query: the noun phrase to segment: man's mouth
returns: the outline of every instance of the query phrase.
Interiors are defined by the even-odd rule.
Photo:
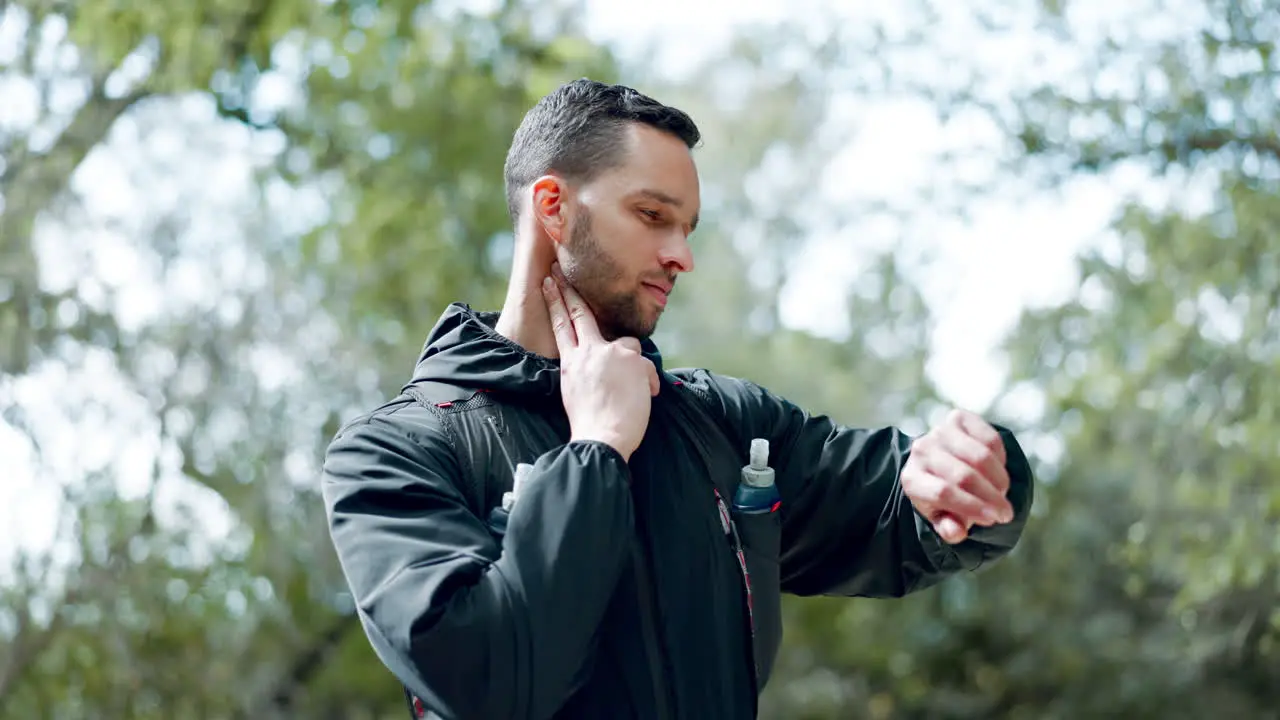
[[[667,303],[669,295],[674,285],[669,284],[663,284],[646,282],[642,284],[658,302],[661,307],[665,307]]]

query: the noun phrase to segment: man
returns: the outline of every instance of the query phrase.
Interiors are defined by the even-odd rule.
[[[811,415],[753,383],[702,370],[666,371],[650,338],[678,276],[695,267],[687,238],[699,222],[699,181],[692,155],[700,133],[688,115],[624,87],[579,80],[557,89],[532,108],[515,134],[506,165],[507,195],[517,239],[509,290],[500,313],[481,313],[455,303],[440,318],[402,395],[344,427],[327,452],[323,481],[332,537],[368,637],[380,658],[402,683],[416,715],[449,718],[751,718],[781,637],[780,594],[899,597],[1008,553],[1019,537],[1033,498],[1028,461],[1012,436],[963,411],[914,441],[894,428],[854,430]],[[728,510],[753,438],[767,440],[781,502],[756,515]],[[507,512],[503,498],[522,464],[533,466]]]

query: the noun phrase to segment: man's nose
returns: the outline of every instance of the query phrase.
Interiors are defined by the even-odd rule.
[[[680,230],[670,236],[663,244],[660,250],[659,260],[664,268],[678,272],[691,272],[694,268],[694,261],[692,251],[686,235]]]

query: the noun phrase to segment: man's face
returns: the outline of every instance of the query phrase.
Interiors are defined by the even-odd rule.
[[[569,219],[568,240],[560,246],[558,259],[566,278],[592,308],[606,337],[647,338],[654,332],[678,273],[693,271],[693,260],[687,237],[697,225],[700,206],[699,180],[689,149],[677,138],[647,126],[633,125],[627,129],[628,150],[622,164],[605,172],[581,187]]]

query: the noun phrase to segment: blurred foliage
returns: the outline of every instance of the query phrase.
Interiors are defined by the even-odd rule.
[[[500,278],[487,246],[508,225],[501,183],[503,149],[526,107],[556,82],[583,75],[612,77],[611,59],[570,27],[568,11],[505,3],[483,16],[422,3],[281,2],[144,5],[21,3],[4,6],[4,25],[17,44],[4,59],[4,92],[31,113],[1,134],[0,335],[5,421],[30,439],[36,475],[67,483],[54,546],[24,555],[6,588],[0,619],[0,715],[7,717],[298,717],[322,712],[352,719],[404,713],[399,687],[374,658],[353,616],[333,559],[314,485],[316,464],[336,422],[402,378],[437,310],[461,294],[490,300]],[[79,388],[114,385],[148,417],[132,434],[150,440],[151,468],[110,457],[94,472],[60,469],[51,447],[60,431],[118,438],[124,427],[73,411],[60,418],[72,426],[50,430],[50,411],[19,398],[59,374]],[[120,217],[93,207],[102,185],[86,179],[97,154],[107,158],[92,175],[129,186],[134,211]],[[227,196],[218,161],[227,149],[247,157],[257,191]],[[131,312],[132,288],[157,287],[153,311]],[[109,406],[102,389],[71,394]],[[158,148],[167,141],[185,163]]]
[[[983,107],[1017,146],[1010,170],[1048,190],[1083,174],[1098,174],[1118,183],[1143,173],[1165,196],[1134,197],[1106,236],[1079,257],[1078,290],[1058,305],[1027,310],[1007,343],[1012,373],[1001,408],[1023,418],[1031,405],[1036,424],[1014,423],[1040,462],[1036,520],[1013,557],[995,567],[901,603],[835,602],[810,606],[788,627],[793,681],[782,690],[778,717],[1056,718],[1081,717],[1276,717],[1280,701],[1280,550],[1274,530],[1280,508],[1280,456],[1275,439],[1280,380],[1280,238],[1280,144],[1276,97],[1280,14],[1272,3],[1240,2],[1155,2],[1132,8],[1131,22],[1109,21],[1096,2],[1047,3],[1036,25],[1080,58],[1064,79],[1047,72],[1009,98],[982,97],[982,87],[941,98]],[[1135,21],[1163,11],[1193,21],[1171,25]],[[994,18],[991,27],[1006,33],[1015,23]]]
[[[57,525],[0,579],[0,717],[402,717],[400,689],[368,649],[332,558],[314,485],[317,459],[338,422],[401,386],[429,327],[449,301],[497,307],[511,249],[500,167],[511,134],[526,108],[557,83],[577,77],[624,78],[691,112],[703,129],[704,222],[694,239],[699,271],[682,279],[658,339],[672,365],[698,365],[755,379],[812,409],[855,424],[898,423],[917,433],[944,402],[924,377],[932,321],[903,249],[850,248],[871,258],[838,305],[812,311],[847,319],[848,336],[832,339],[781,326],[779,304],[805,240],[866,220],[884,207],[832,203],[813,187],[851,137],[832,101],[921,96],[945,119],[983,113],[1002,131],[1005,172],[1023,188],[1140,170],[1180,190],[1165,204],[1135,201],[1079,263],[1079,290],[1057,306],[1027,310],[1009,341],[1009,396],[990,413],[1015,427],[1036,456],[1042,488],[1027,539],[1006,562],[903,601],[788,600],[786,644],[761,712],[771,718],[1277,717],[1280,632],[1277,453],[1280,159],[1276,7],[1242,0],[1145,1],[1151,17],[1185,17],[1184,24],[1091,22],[1102,3],[989,0],[972,13],[994,44],[1015,32],[1040,32],[1041,52],[1069,49],[1080,64],[1009,89],[967,52],[981,43],[933,36],[950,4],[919,0],[896,23],[840,23],[819,13],[780,27],[745,27],[725,51],[676,79],[625,64],[584,38],[577,8],[506,0],[469,12],[452,3],[256,0],[161,4],[29,1],[1,5],[0,94],[13,110],[0,113],[0,413],[29,449],[36,488],[56,488]],[[902,210],[904,234],[922,208],[956,213],[983,185],[958,172],[956,193]],[[1011,408],[1030,397],[1033,419]]]
[[[1113,235],[1079,260],[1079,292],[1059,306],[1027,312],[1009,344],[1016,383],[1043,395],[1043,431],[1058,434],[1063,448],[1047,503],[1056,517],[1069,511],[1057,495],[1070,487],[1093,488],[1116,515],[1094,532],[1112,539],[1095,557],[1132,609],[1109,614],[1129,645],[1155,654],[1145,663],[1116,674],[1101,687],[1164,687],[1159,699],[1165,716],[1275,717],[1280,696],[1280,548],[1274,528],[1280,517],[1280,454],[1275,430],[1280,408],[1280,211],[1280,110],[1275,89],[1280,85],[1280,15],[1273,3],[1228,1],[1193,4],[1204,24],[1150,44],[1127,43],[1118,30],[1102,40],[1096,63],[1114,79],[1065,97],[1040,89],[1027,99],[1021,133],[1032,162],[1089,172],[1122,172],[1138,166],[1175,181],[1175,191],[1166,203],[1133,203],[1117,219]],[[1134,82],[1116,82],[1130,68],[1143,68]]]

